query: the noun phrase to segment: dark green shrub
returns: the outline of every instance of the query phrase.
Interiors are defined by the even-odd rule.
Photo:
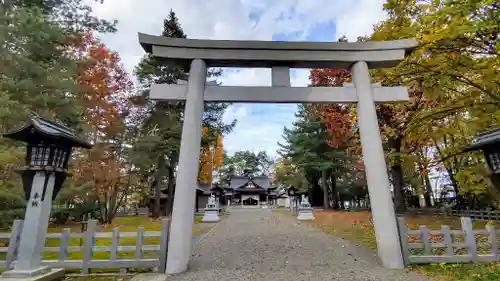
[[[19,219],[24,219],[25,211],[24,207],[19,209],[15,209],[7,210],[0,211],[0,230],[9,230],[11,227],[14,220]]]
[[[51,218],[51,223],[55,224],[56,225],[62,225],[67,224],[72,216],[72,209],[70,208],[58,208],[53,210],[52,209]]]

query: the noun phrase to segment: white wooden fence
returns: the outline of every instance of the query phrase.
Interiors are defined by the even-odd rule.
[[[167,255],[167,234],[169,230],[169,220],[165,219],[161,221],[161,231],[151,232],[145,232],[143,227],[138,227],[136,232],[121,232],[118,227],[113,228],[111,232],[96,232],[97,226],[97,221],[93,220],[88,221],[87,231],[83,233],[71,233],[69,229],[64,229],[62,233],[48,233],[46,239],[59,239],[59,246],[55,247],[43,247],[43,253],[57,253],[57,259],[46,260],[42,260],[42,265],[45,265],[58,268],[75,269],[81,269],[81,273],[88,274],[91,269],[108,268],[116,268],[123,272],[130,268],[142,268],[149,269],[158,268],[158,272],[165,272],[166,259]],[[8,239],[8,247],[0,247],[0,253],[6,253],[6,259],[0,262],[0,268],[6,269],[12,269],[16,262],[20,234],[22,230],[22,220],[16,220],[10,233],[0,233],[0,239]],[[120,238],[135,238],[135,246],[124,246],[120,245]],[[134,258],[120,258],[120,253],[125,252],[134,252]],[[105,252],[104,256],[109,256],[109,258],[103,259],[96,259],[94,254],[99,252]],[[75,238],[84,243],[80,246],[70,246],[70,239],[75,242]],[[111,240],[111,246],[99,246],[99,239],[107,239],[108,243],[102,243],[109,245],[109,240]],[[80,253],[81,259],[72,259],[71,253]],[[155,240],[153,245],[145,245],[145,238],[150,241]],[[155,256],[147,258],[143,253],[147,251],[149,256]]]
[[[498,240],[500,231],[496,229],[493,225],[488,225],[483,229],[473,229],[472,222],[470,217],[461,217],[461,230],[451,230],[449,226],[443,225],[440,230],[429,230],[427,226],[423,225],[417,230],[409,230],[403,217],[398,217],[398,225],[405,264],[448,263],[490,262],[500,261],[498,249],[499,242]]]

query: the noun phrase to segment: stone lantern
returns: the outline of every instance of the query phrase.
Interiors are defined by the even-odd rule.
[[[44,245],[51,211],[52,201],[60,190],[68,174],[68,163],[73,147],[92,148],[91,144],[77,136],[75,132],[62,124],[44,119],[32,113],[29,119],[21,128],[6,133],[2,136],[15,140],[26,142],[27,146],[25,165],[19,171],[22,177],[25,199],[27,203],[24,221],[19,243],[17,263],[14,269],[5,271],[1,277],[14,278],[41,278],[45,280],[59,278],[63,271],[41,266],[41,258]]]
[[[479,150],[483,151],[486,161],[490,171],[490,178],[492,183],[496,189],[500,190],[500,129],[497,129],[489,131],[480,134],[474,139],[472,143],[465,151],[475,151]]]
[[[225,204],[226,203],[224,199],[224,191],[222,187],[220,185],[216,184],[210,190],[210,192],[214,194],[216,198],[217,202],[216,200],[219,209],[221,209],[221,206]]]

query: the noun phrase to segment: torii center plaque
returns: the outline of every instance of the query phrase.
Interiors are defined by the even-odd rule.
[[[398,269],[404,267],[389,181],[376,114],[375,103],[403,102],[408,100],[407,90],[403,87],[382,87],[377,84],[371,84],[369,69],[393,67],[403,60],[408,53],[416,47],[416,41],[412,39],[389,41],[354,43],[242,41],[181,39],[139,34],[139,41],[146,52],[173,60],[189,72],[188,84],[178,85],[155,84],[151,86],[150,98],[156,100],[186,100],[185,110],[173,212],[172,216],[168,248],[167,273],[179,273],[187,270],[191,254],[191,236],[194,214],[194,207],[201,140],[201,129],[205,101],[265,103],[356,103],[358,123],[375,230],[378,254],[382,264],[385,268]],[[272,69],[272,87],[242,87],[206,85],[207,67],[259,67]],[[291,87],[289,68],[351,68],[353,83],[340,87]]]

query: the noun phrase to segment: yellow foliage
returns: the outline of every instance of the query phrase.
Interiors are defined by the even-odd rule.
[[[214,168],[218,169],[219,168],[222,166],[223,158],[223,138],[220,134],[217,139],[217,144],[215,154],[215,159]]]
[[[203,148],[200,152],[200,157],[198,181],[200,183],[206,184],[210,183],[212,179],[213,163],[213,156],[212,151],[208,148]]]
[[[223,159],[223,138],[220,134],[217,138],[216,144],[205,148],[202,148],[200,152],[199,169],[198,182],[204,184],[208,184],[212,182],[212,174],[213,170],[221,167]],[[208,128],[202,128],[202,135],[205,136],[208,132]]]

